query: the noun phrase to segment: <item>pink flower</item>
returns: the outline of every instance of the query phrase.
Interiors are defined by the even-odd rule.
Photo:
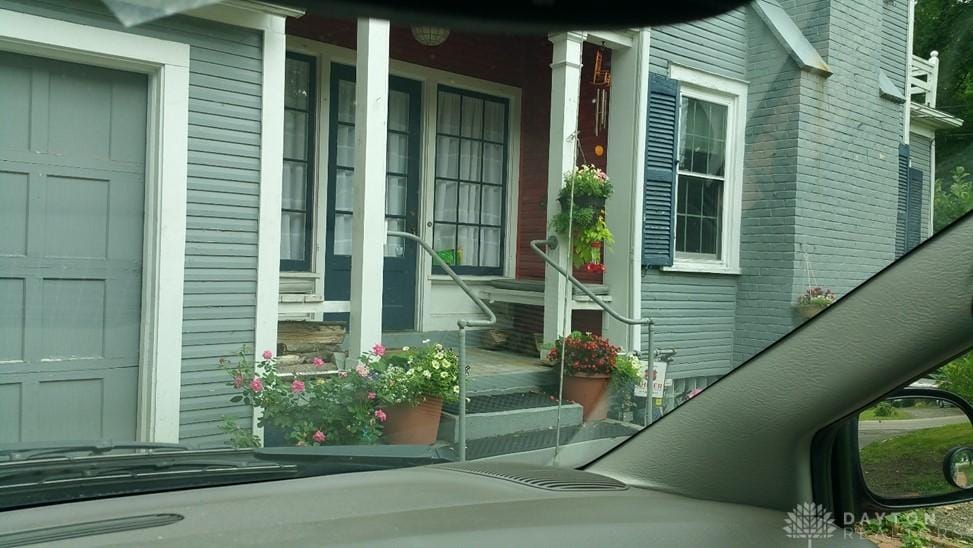
[[[322,443],[326,441],[327,437],[326,436],[322,431],[318,430],[317,429],[312,436],[313,440],[318,443]]]
[[[368,376],[369,372],[369,368],[363,364],[358,364],[355,369],[357,374],[361,377],[364,378]]]
[[[374,416],[378,419],[379,422],[385,422],[387,418],[387,417],[386,413],[381,409],[379,409],[374,412]]]
[[[273,354],[271,350],[265,350],[262,354],[262,356],[264,360],[268,360],[272,359],[273,355]]]
[[[384,355],[386,350],[384,346],[380,343],[376,343],[372,348],[372,353],[379,357],[385,356]]]
[[[367,399],[370,400],[374,400],[376,397],[376,393],[371,391],[367,393]]]
[[[320,368],[324,365],[324,361],[319,357],[315,357],[314,359],[313,357],[312,363],[316,368]]]
[[[292,382],[291,389],[292,393],[297,394],[302,393],[305,389],[305,383],[300,380],[295,380]]]
[[[242,376],[238,375],[235,375],[233,383],[234,387],[238,389],[242,387],[244,381]]]
[[[253,391],[258,393],[262,391],[264,387],[262,380],[258,377],[252,379],[250,383],[250,387]]]

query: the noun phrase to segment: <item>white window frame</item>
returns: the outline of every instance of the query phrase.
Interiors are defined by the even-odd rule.
[[[675,251],[672,266],[663,268],[664,271],[724,274],[739,274],[740,230],[742,207],[742,190],[747,98],[748,86],[745,82],[678,65],[670,65],[669,77],[680,81],[680,105],[683,96],[727,106],[727,127],[721,231],[721,255],[719,259],[701,257],[696,254],[682,254]],[[677,207],[678,193],[678,174],[673,206]]]
[[[137,437],[145,441],[178,442],[179,421],[184,273],[185,254],[188,129],[189,45],[4,10],[0,10],[0,50],[145,74],[148,78],[146,168]]]

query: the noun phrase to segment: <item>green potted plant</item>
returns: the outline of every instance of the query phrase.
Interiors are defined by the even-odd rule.
[[[583,417],[584,421],[606,419],[609,403],[607,392],[611,377],[616,368],[618,355],[620,349],[601,336],[590,333],[573,332],[566,337],[559,338],[547,357],[556,364],[560,363],[563,349],[564,366],[563,393],[565,398],[583,406]]]
[[[636,406],[634,398],[635,387],[641,382],[642,376],[639,367],[639,358],[630,352],[617,355],[616,366],[611,374],[609,385],[611,396],[611,416],[616,419],[631,422],[633,417],[631,415]]]
[[[799,315],[805,320],[807,320],[815,316],[835,302],[838,297],[829,289],[823,289],[819,287],[808,288],[799,298],[795,307]]]
[[[604,272],[602,261],[602,253],[604,246],[612,246],[614,239],[605,221],[605,205],[607,198],[613,194],[613,188],[606,173],[592,165],[584,165],[567,173],[564,178],[565,184],[560,191],[558,199],[561,210],[551,221],[552,228],[561,235],[569,235],[572,241],[572,264],[577,268],[583,267],[591,272]]]
[[[386,354],[384,347],[376,344],[371,355],[379,357],[372,367],[378,371],[378,397],[387,416],[384,426],[384,434],[387,442],[395,444],[430,444],[435,442],[439,428],[443,402],[456,401],[459,392],[458,379],[458,358],[453,351],[438,343],[414,348],[405,347],[399,352]]]
[[[269,350],[262,353],[263,360],[257,363],[249,359],[244,348],[236,365],[221,359],[220,366],[233,377],[230,383],[239,393],[230,398],[232,402],[242,402],[253,407],[262,408],[263,412],[258,424],[280,432],[286,441],[295,445],[344,445],[377,443],[382,435],[385,414],[376,395],[377,375],[360,371],[350,374],[344,371],[325,375],[285,375],[278,372],[277,359]],[[234,446],[254,446],[258,442],[250,433],[241,429],[233,421],[225,420],[220,428],[230,435]],[[314,368],[325,365],[319,357],[312,361]]]

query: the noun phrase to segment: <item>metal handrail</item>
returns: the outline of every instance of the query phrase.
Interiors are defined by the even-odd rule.
[[[644,325],[647,329],[647,353],[649,357],[649,367],[651,367],[656,355],[654,344],[654,321],[650,318],[630,318],[620,314],[591,291],[588,287],[560,265],[538,246],[543,245],[549,249],[556,249],[559,244],[559,240],[555,234],[544,240],[532,240],[529,245],[544,261],[584,293],[603,310],[618,321],[628,325]],[[650,423],[651,416],[650,407],[651,394],[646,395],[645,415],[644,420],[646,425]]]
[[[470,297],[481,311],[488,316],[489,320],[473,319],[461,319],[457,321],[459,332],[459,352],[458,383],[459,387],[457,444],[458,448],[458,457],[461,462],[466,460],[466,379],[467,375],[466,352],[466,328],[471,327],[485,327],[495,325],[497,320],[494,313],[435,251],[433,247],[419,237],[411,233],[396,231],[387,231],[387,236],[404,238],[415,242],[429,254],[460,288],[466,295]]]

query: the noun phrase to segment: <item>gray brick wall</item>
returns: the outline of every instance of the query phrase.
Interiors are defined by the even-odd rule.
[[[736,313],[733,364],[740,363],[785,334],[792,325],[790,302],[796,264],[795,249],[796,181],[799,139],[799,96],[802,90],[801,72],[760,18],[752,17],[749,22],[748,75],[749,85],[741,228],[741,272]]]
[[[781,0],[781,4],[834,71],[828,78],[801,71],[763,22],[749,8],[700,24],[654,29],[650,65],[654,71],[665,72],[670,62],[749,81],[743,191],[740,276],[696,275],[650,271],[643,278],[643,314],[657,319],[659,347],[673,346],[679,351],[672,370],[679,376],[718,374],[748,359],[800,323],[792,305],[811,284],[828,287],[843,295],[893,261],[897,193],[896,152],[901,139],[903,106],[878,97],[878,74],[881,67],[894,82],[904,83],[906,1],[902,0]]]

